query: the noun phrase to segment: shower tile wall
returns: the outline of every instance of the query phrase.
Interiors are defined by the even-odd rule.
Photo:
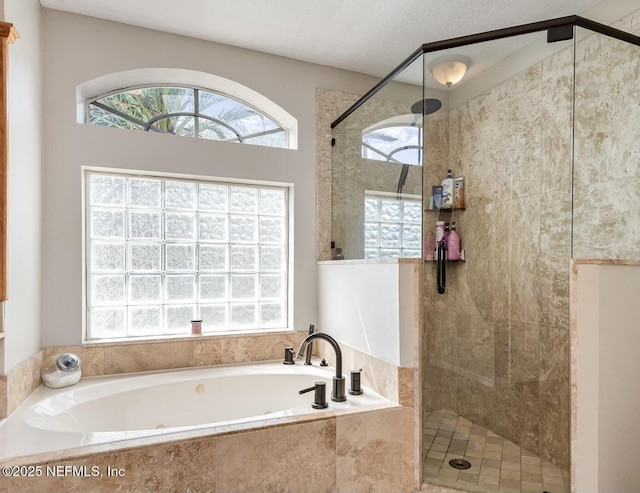
[[[424,228],[432,228],[436,219],[457,220],[468,262],[448,265],[446,295],[435,293],[435,265],[424,264],[424,398],[426,411],[450,409],[566,469],[569,461],[569,268],[571,255],[572,117],[573,49],[565,49],[448,113],[449,119],[425,121],[425,195],[450,166],[466,180],[467,209],[451,219],[427,212]],[[640,125],[640,59],[638,48],[596,34],[578,42],[576,50],[575,175],[573,258],[613,258],[640,259]],[[640,35],[640,11],[614,26]]]
[[[576,113],[575,180],[574,205],[575,209],[573,254],[575,259],[617,259],[640,260],[640,123],[640,48],[596,33],[583,43],[579,43],[576,50]],[[640,10],[613,24],[616,28],[640,36]]]

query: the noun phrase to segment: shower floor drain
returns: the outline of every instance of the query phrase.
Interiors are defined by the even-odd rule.
[[[471,463],[465,460],[461,459],[453,459],[449,461],[449,465],[454,468],[456,469],[463,470],[468,469],[471,467]]]

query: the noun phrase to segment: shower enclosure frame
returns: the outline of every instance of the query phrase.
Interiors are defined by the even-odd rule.
[[[634,35],[583,17],[574,15],[490,31],[424,44],[413,52],[394,69],[330,124],[334,128],[347,118],[423,54],[475,44],[490,41],[547,30],[552,28],[573,27],[581,27],[640,47],[640,37]]]

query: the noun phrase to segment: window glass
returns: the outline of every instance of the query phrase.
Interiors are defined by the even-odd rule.
[[[187,87],[167,87],[151,86],[132,88],[94,98],[88,105],[88,122],[93,125],[121,128],[131,130],[143,130],[213,140],[219,140],[274,147],[286,147],[286,131],[270,117],[238,99],[209,90]]]
[[[288,189],[283,187],[222,183],[198,180],[134,176],[97,172],[87,172],[87,294],[88,312],[86,338],[92,340],[190,333],[190,320],[203,319],[203,333],[237,330],[287,328],[288,279]]]
[[[365,197],[365,221],[364,225],[365,251],[365,258],[408,258],[421,256],[421,201],[419,197],[403,195],[399,197],[397,195],[391,196],[368,193]]]

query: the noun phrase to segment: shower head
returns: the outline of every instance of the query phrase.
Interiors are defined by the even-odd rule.
[[[432,98],[428,98],[415,102],[411,107],[411,112],[418,115],[422,114],[426,116],[436,112],[442,107],[442,102],[438,99]]]

